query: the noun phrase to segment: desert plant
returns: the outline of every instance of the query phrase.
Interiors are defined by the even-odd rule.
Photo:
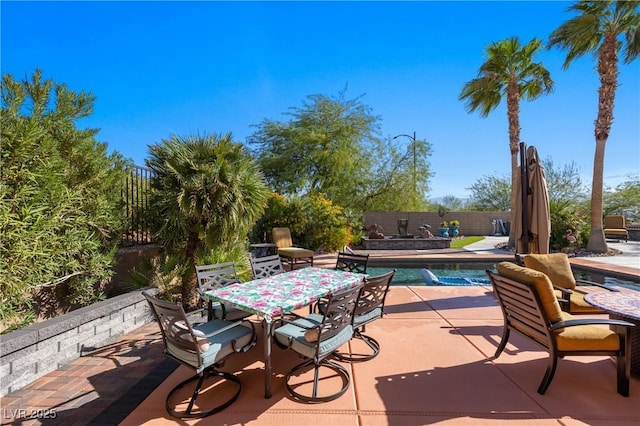
[[[195,270],[198,254],[213,248],[227,248],[246,241],[247,235],[263,211],[269,192],[259,169],[242,144],[233,142],[231,134],[211,136],[192,136],[184,138],[173,136],[150,147],[150,156],[146,165],[155,172],[150,184],[152,189],[150,200],[151,211],[156,214],[152,225],[158,237],[170,254],[180,254],[187,268],[181,284],[182,302],[188,308],[194,307],[198,300]]]

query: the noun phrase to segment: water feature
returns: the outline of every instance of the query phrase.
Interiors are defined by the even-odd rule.
[[[432,235],[427,224],[423,224],[418,228],[420,235],[415,235],[408,232],[408,219],[398,219],[397,222],[398,233],[391,236],[385,236],[382,238],[372,238],[373,234],[361,240],[365,250],[414,250],[443,249],[450,248],[451,239],[447,237],[436,237]]]

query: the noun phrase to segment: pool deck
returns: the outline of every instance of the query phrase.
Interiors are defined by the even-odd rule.
[[[518,424],[523,425],[640,425],[640,377],[632,375],[629,398],[622,397],[615,391],[615,363],[608,357],[567,357],[559,361],[555,378],[545,396],[536,392],[546,365],[546,353],[518,336],[513,336],[504,353],[496,361],[491,359],[502,333],[501,313],[488,286],[459,287],[397,286],[389,292],[385,319],[369,324],[366,332],[382,343],[379,357],[364,363],[347,364],[352,378],[349,392],[329,403],[310,405],[298,403],[289,398],[284,387],[284,374],[299,360],[292,352],[274,348],[273,397],[263,398],[262,341],[250,351],[229,358],[223,370],[238,373],[243,384],[241,397],[229,408],[202,421],[178,421],[168,416],[164,408],[164,400],[169,388],[191,373],[163,356],[158,326],[150,323],[114,342],[70,363],[1,399],[2,425],[159,425],[166,424],[311,425],[423,425],[427,424],[466,425]],[[623,256],[571,259],[584,266],[613,274],[628,274],[640,278],[640,242],[610,244],[623,251]],[[391,253],[395,259],[434,259],[496,261],[513,258],[509,252],[493,249],[492,240],[461,250],[448,249],[435,252]],[[335,255],[316,256],[315,265],[331,267],[335,264]],[[49,419],[25,419],[25,414],[48,415]],[[388,253],[370,253],[373,258],[389,257]],[[349,343],[349,350],[357,351],[356,343]]]

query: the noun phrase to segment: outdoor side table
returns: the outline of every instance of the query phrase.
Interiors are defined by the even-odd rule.
[[[250,244],[250,251],[253,257],[262,257],[277,254],[277,249],[275,244],[269,243],[259,243],[255,244]]]

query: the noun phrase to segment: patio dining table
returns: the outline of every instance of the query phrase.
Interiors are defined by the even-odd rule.
[[[264,345],[264,351],[263,360],[265,368],[265,398],[271,398],[271,360],[272,344],[271,340],[273,320],[282,315],[312,304],[319,299],[332,293],[357,286],[363,283],[365,275],[357,273],[324,268],[308,267],[260,279],[223,286],[205,293],[210,299],[257,315],[263,321]]]
[[[632,290],[620,289],[620,291],[614,291],[594,292],[586,294],[584,298],[587,302],[608,312],[611,319],[619,319],[630,322],[635,325],[630,332],[630,347],[631,351],[630,358],[630,369],[633,374],[640,375],[640,291]]]

